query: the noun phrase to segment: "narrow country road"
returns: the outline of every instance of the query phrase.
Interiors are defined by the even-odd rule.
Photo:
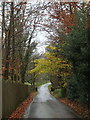
[[[74,111],[62,103],[61,103],[55,98],[51,95],[48,89],[48,85],[50,85],[50,83],[46,83],[48,84],[45,84],[38,88],[38,94],[33,101],[29,106],[25,112],[23,116],[23,118],[72,118],[72,119],[69,120],[76,120],[74,119],[73,118],[78,118],[76,114],[75,112],[74,114]]]

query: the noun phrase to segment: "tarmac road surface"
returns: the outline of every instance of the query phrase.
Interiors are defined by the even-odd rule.
[[[58,118],[60,118],[60,119],[61,120],[62,117],[63,119],[64,118],[63,120],[65,120],[65,118],[69,118],[71,119],[69,120],[76,120],[74,119],[78,120],[79,118],[78,116],[74,111],[64,104],[60,102],[54,97],[51,95],[48,89],[48,86],[52,83],[48,83],[46,84],[45,84],[39,87],[38,89],[38,93],[36,97],[35,97],[33,101],[28,107],[23,116],[23,118],[52,118],[52,119],[54,118],[56,120]]]

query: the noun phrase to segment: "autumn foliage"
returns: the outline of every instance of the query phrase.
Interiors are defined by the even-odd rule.
[[[19,119],[22,118],[23,115],[28,106],[29,104],[30,106],[31,101],[32,103],[33,98],[35,95],[35,93],[31,93],[27,99],[18,106],[18,108],[16,108],[16,110],[12,113],[8,119],[9,120],[15,119]]]

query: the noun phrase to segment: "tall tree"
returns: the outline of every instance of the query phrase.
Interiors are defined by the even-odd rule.
[[[33,52],[33,48],[34,50],[37,44],[37,43],[31,41],[34,36],[34,35],[36,28],[36,22],[38,22],[38,17],[37,19],[38,13],[38,5],[31,7],[33,6],[28,6],[27,7],[26,2],[15,3],[11,2],[5,2],[1,4],[3,4],[2,11],[2,24],[3,22],[2,29],[2,46],[4,55],[3,56],[3,78],[6,80],[11,79],[13,81],[19,81],[17,80],[24,82],[24,77],[26,73],[27,68],[29,60],[30,57]]]

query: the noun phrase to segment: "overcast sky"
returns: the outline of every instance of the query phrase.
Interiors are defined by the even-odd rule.
[[[34,41],[38,42],[37,48],[37,52],[42,53],[46,52],[45,51],[45,47],[47,46],[48,42],[48,40],[46,36],[47,36],[47,33],[44,31],[39,31],[41,32],[37,32],[37,36],[32,40],[36,40]]]
[[[45,47],[46,47],[48,43],[47,34],[45,31],[37,31],[36,34],[37,32],[37,36],[34,37],[32,41],[34,40],[34,41],[38,42],[37,48],[37,52],[39,52],[41,54],[45,52]],[[36,4],[38,2],[44,2],[45,1],[45,2],[49,0],[32,0],[33,1],[29,0],[30,2],[28,3]],[[46,15],[45,17],[47,17]]]

